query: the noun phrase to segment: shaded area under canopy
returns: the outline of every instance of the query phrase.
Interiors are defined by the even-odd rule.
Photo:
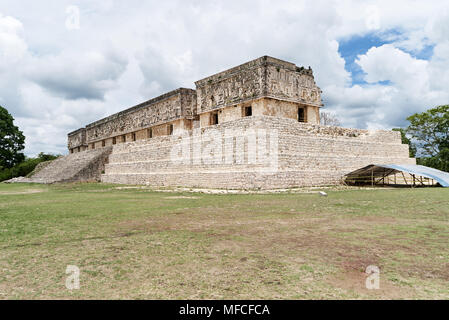
[[[346,175],[345,181],[347,184],[356,185],[368,184],[375,185],[398,185],[421,186],[433,186],[438,184],[444,187],[449,187],[449,173],[425,166],[417,165],[408,165],[386,164],[378,165],[376,163],[354,171]]]

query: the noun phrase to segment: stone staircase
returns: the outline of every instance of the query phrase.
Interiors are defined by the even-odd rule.
[[[99,181],[102,172],[103,172],[105,163],[107,163],[109,155],[112,151],[112,146],[99,149],[91,150],[67,155],[67,156],[60,157],[50,162],[36,168],[29,177],[22,177],[9,182],[18,182],[47,183],[85,181]]]

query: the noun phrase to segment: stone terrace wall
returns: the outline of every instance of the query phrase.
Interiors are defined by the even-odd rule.
[[[264,189],[339,184],[344,174],[373,163],[386,163],[413,164],[416,160],[408,158],[408,145],[402,145],[400,135],[392,131],[373,131],[314,125],[298,122],[294,120],[270,117],[248,117],[242,119],[190,132],[191,143],[186,143],[188,137],[178,136],[159,137],[149,140],[116,145],[105,168],[105,174],[101,176],[103,182],[131,184],[147,184],[161,186],[180,186],[213,188]],[[267,138],[269,149],[276,148],[277,152],[276,170],[269,169],[266,163],[250,163],[248,160],[251,155],[247,142],[251,134],[252,130],[261,130],[270,134],[277,133],[276,142]],[[232,162],[220,161],[206,161],[201,157],[211,144],[211,140],[205,139],[212,132],[218,133],[224,139],[220,140],[222,150],[232,150]],[[236,135],[245,140],[244,148],[237,148],[237,138],[233,137],[229,138],[229,129],[248,133]],[[173,150],[182,150],[184,145],[190,158],[177,161],[173,160]],[[203,152],[195,151],[201,145]],[[225,158],[227,153],[223,152],[221,160]],[[243,160],[238,163],[237,159]]]
[[[292,63],[265,56],[195,82],[197,89],[197,96],[198,114],[210,111],[228,106],[263,97],[268,97],[306,104],[319,107],[322,105],[320,88],[315,83],[312,70],[298,67]]]

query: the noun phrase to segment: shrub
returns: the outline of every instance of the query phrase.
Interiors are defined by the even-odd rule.
[[[4,168],[0,170],[0,181],[8,180],[13,178],[22,176],[26,176],[32,172],[39,163],[46,161],[50,161],[55,159],[59,156],[49,154],[39,153],[38,157],[34,158],[27,158],[19,164],[11,168]]]

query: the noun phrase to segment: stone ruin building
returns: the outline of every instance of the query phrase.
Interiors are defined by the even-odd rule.
[[[392,131],[375,131],[325,126],[320,126],[321,91],[315,82],[311,68],[297,67],[295,64],[266,56],[254,60],[195,82],[196,90],[180,88],[90,124],[68,134],[69,155],[61,157],[42,168],[33,176],[33,180],[46,183],[57,182],[98,180],[109,183],[216,188],[267,189],[340,184],[345,174],[373,163],[415,164],[415,159],[409,158],[408,145],[401,144],[400,133]]]

